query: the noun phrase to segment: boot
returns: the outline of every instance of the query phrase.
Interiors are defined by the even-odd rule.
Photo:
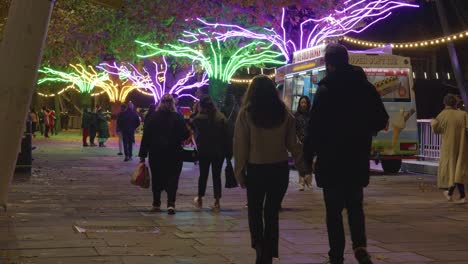
[[[359,264],[373,264],[372,260],[365,247],[354,248],[354,253],[355,257]]]

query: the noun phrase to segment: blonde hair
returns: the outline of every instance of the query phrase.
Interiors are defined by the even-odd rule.
[[[173,112],[176,112],[176,109],[174,97],[170,94],[164,94],[161,99],[159,103],[158,110]]]

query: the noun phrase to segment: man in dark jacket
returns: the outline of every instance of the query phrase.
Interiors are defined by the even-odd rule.
[[[343,46],[338,44],[329,44],[326,49],[325,59],[327,70],[327,75],[320,83],[312,106],[309,124],[304,145],[304,153],[306,162],[312,163],[314,158],[317,158],[315,169],[317,185],[323,189],[327,219],[327,225],[330,249],[329,253],[330,263],[335,264],[342,264],[344,260],[345,238],[342,220],[342,209],[347,208],[354,253],[360,264],[371,264],[372,262],[366,249],[365,218],[363,208],[363,188],[369,184],[369,157],[372,140],[372,136],[386,127],[388,116],[380,97],[373,85],[369,83],[362,68],[349,65],[347,49]]]
[[[132,160],[133,153],[132,152],[132,146],[135,141],[135,131],[140,124],[140,119],[137,113],[133,109],[133,104],[129,104],[126,111],[119,113],[117,121],[117,125],[118,129],[122,135],[123,141],[124,151],[125,157],[124,161]]]

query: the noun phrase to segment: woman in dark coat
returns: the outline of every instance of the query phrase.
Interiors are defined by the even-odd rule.
[[[227,153],[230,152],[229,147],[227,120],[223,114],[217,110],[210,96],[207,95],[202,97],[199,104],[200,112],[194,117],[193,122],[195,129],[195,139],[199,156],[199,168],[200,174],[198,184],[198,195],[194,199],[195,206],[200,209],[203,205],[202,200],[205,195],[210,166],[212,171],[213,185],[215,202],[211,209],[216,212],[220,210],[221,186],[221,173],[224,160],[226,156],[232,156]]]
[[[299,141],[302,145],[304,143],[305,133],[310,117],[310,112],[311,104],[310,100],[308,96],[302,96],[299,101],[298,105],[297,110],[294,115],[296,120],[296,134]],[[304,191],[305,187],[312,188],[312,175],[310,166],[306,166],[306,175],[299,175],[299,191]]]
[[[141,162],[145,162],[145,158],[149,155],[149,165],[151,170],[152,180],[153,202],[152,212],[159,212],[161,204],[161,193],[164,189],[167,193],[167,202],[168,214],[175,214],[175,204],[179,178],[182,168],[183,163],[182,156],[183,149],[181,143],[189,137],[189,132],[186,127],[183,117],[176,112],[174,99],[171,95],[167,94],[162,97],[158,110],[151,115],[147,121],[146,119],[139,155]]]

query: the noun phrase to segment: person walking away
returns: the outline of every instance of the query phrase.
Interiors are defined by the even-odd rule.
[[[52,134],[50,135],[57,135],[57,129],[55,127],[56,122],[54,121],[56,120],[55,111],[53,109],[49,109],[49,124],[50,130],[48,131]]]
[[[89,130],[90,142],[90,146],[92,147],[96,146],[95,141],[96,136],[97,132],[98,119],[97,114],[96,112],[89,112]]]
[[[183,117],[176,112],[175,103],[173,97],[166,93],[162,98],[158,110],[150,116],[146,121],[139,153],[140,162],[144,162],[149,155],[149,162],[152,178],[153,206],[151,212],[159,212],[161,205],[161,192],[165,190],[167,193],[167,204],[168,214],[172,215],[175,214],[175,205],[179,179],[183,163],[183,152],[181,143],[189,137],[189,132],[186,127]]]
[[[330,248],[329,253],[329,263],[336,264],[344,264],[345,237],[342,219],[342,211],[346,207],[354,254],[360,264],[371,264],[372,260],[366,249],[367,241],[365,230],[365,217],[363,207],[363,188],[369,184],[369,157],[373,135],[385,128],[389,118],[381,99],[374,86],[368,81],[362,68],[350,65],[347,50],[344,46],[337,44],[329,44],[326,48],[325,60],[327,72],[326,76],[320,83],[313,102],[304,145],[304,154],[306,162],[310,164],[317,158],[315,173],[317,186],[323,188],[326,211],[326,221]]]
[[[149,117],[156,111],[156,104],[150,104],[147,111],[146,110],[146,114],[144,116],[143,122],[144,126],[146,124],[146,120],[150,118]]]
[[[89,113],[87,108],[85,108],[83,109],[81,126],[82,130],[82,141],[83,147],[88,147],[87,139],[89,135],[90,119],[90,113]]]
[[[465,203],[465,189],[464,185],[468,183],[468,114],[464,111],[456,109],[457,105],[457,100],[454,95],[449,94],[444,97],[445,109],[430,123],[435,133],[442,135],[442,142],[440,152],[440,157],[438,171],[438,188],[449,190],[443,192],[448,201],[452,201],[455,188],[458,188],[460,199],[454,202],[460,204]]]
[[[310,100],[308,96],[302,96],[299,101],[297,109],[294,115],[296,120],[296,130],[297,138],[302,145],[304,142],[306,129],[309,122],[309,116],[310,112],[311,104]],[[306,171],[306,175],[299,175],[299,191],[304,191],[305,187],[312,188],[312,164],[305,164]]]
[[[122,134],[124,151],[125,157],[124,161],[128,161],[132,160],[133,154],[132,148],[135,141],[135,131],[140,125],[140,119],[136,112],[133,109],[133,104],[129,103],[126,110],[120,113],[117,120],[117,126],[121,133]]]
[[[44,107],[43,108],[42,113],[43,111],[44,127],[44,136],[45,138],[49,138],[49,132],[51,128],[50,127],[50,113],[48,108]]]
[[[39,122],[38,116],[34,108],[31,108],[30,113],[31,124],[32,132],[32,136],[35,137],[36,137],[35,133],[37,130],[38,120]]]
[[[110,136],[108,124],[108,119],[104,113],[102,108],[100,108],[97,113],[97,133],[98,137],[99,147],[106,147],[104,143],[105,143]]]
[[[229,145],[227,121],[225,117],[221,112],[217,110],[210,96],[206,95],[201,98],[199,105],[200,109],[200,113],[195,116],[193,120],[193,125],[195,129],[195,140],[197,147],[199,158],[199,171],[200,173],[198,183],[198,196],[194,198],[194,203],[197,208],[202,208],[203,204],[202,200],[205,195],[210,166],[212,174],[214,195],[215,200],[211,210],[218,212],[220,209],[220,201],[222,189],[221,182],[221,174],[225,156],[232,156]]]
[[[276,91],[275,83],[265,75],[259,75],[254,78],[250,84],[245,96],[242,107],[238,115],[235,127],[234,140],[235,176],[242,188],[247,188],[248,216],[252,247],[256,250],[256,264],[263,264],[272,263],[272,259],[278,257],[279,231],[279,212],[282,201],[288,187],[289,179],[288,150],[292,153],[299,171],[303,173],[303,160],[301,146],[297,140],[294,116],[290,113]]]
[[[122,153],[123,149],[123,137],[121,132],[118,125],[117,127],[116,125],[116,133],[117,131],[118,140],[119,152],[116,154],[120,156],[124,154]],[[121,110],[117,115],[117,120],[121,114],[126,111],[126,105],[124,104],[121,105]]]

